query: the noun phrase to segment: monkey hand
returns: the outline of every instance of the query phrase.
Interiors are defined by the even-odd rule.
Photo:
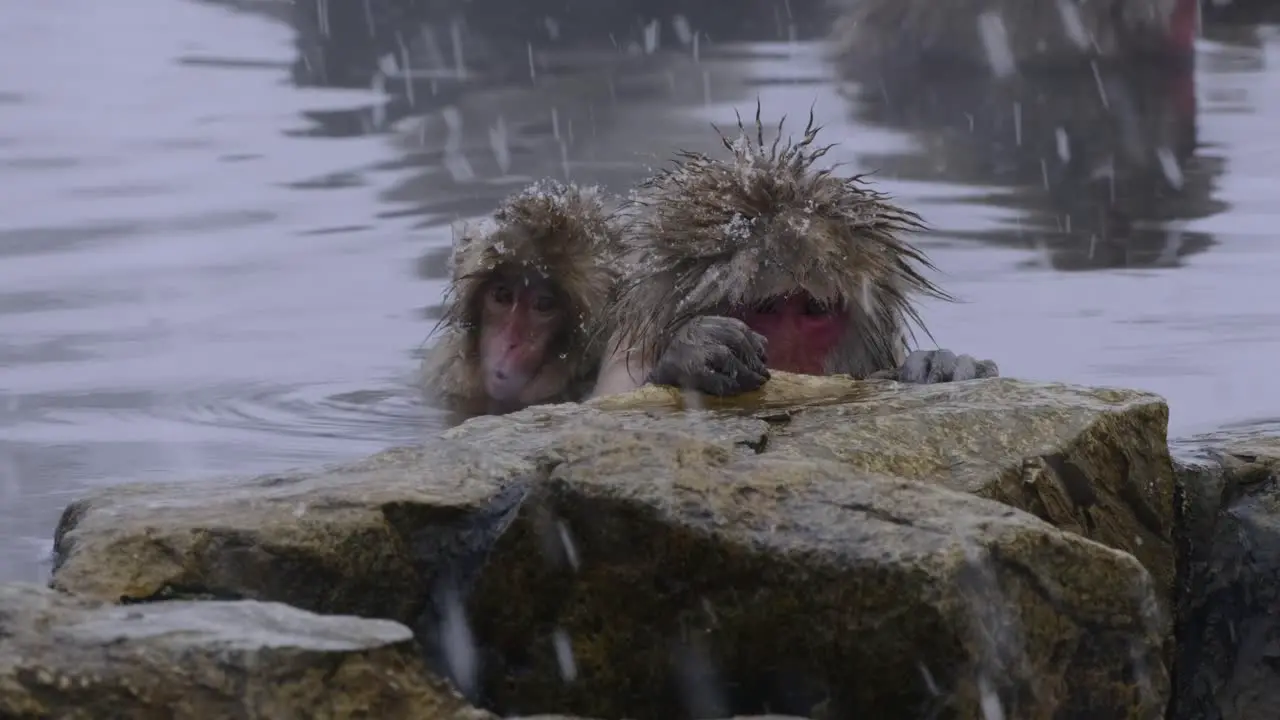
[[[765,351],[766,339],[738,319],[719,316],[700,316],[689,321],[676,332],[648,377],[648,381],[654,384],[676,386],[715,396],[729,396],[757,390],[770,377]]]
[[[920,350],[911,352],[897,370],[875,374],[871,377],[894,379],[900,382],[918,384],[929,384],[985,378],[999,377],[998,365],[993,360],[977,360],[969,355],[958,355],[946,349],[930,351]]]

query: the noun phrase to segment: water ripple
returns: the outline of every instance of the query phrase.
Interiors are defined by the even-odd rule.
[[[733,42],[694,21],[703,43],[650,47],[635,55],[495,42],[493,62],[474,62],[482,37],[451,48],[440,32],[376,33],[317,33],[298,21],[310,4],[233,0],[218,4],[146,0],[107,6],[95,0],[8,4],[0,32],[0,65],[21,69],[0,77],[4,125],[0,145],[0,579],[41,579],[38,558],[66,501],[89,486],[125,481],[176,481],[261,473],[338,461],[419,439],[440,425],[409,385],[415,350],[439,314],[452,220],[489,212],[500,197],[532,178],[550,176],[625,190],[680,149],[711,150],[710,121],[731,128],[735,109],[750,115],[759,96],[769,126],[790,113],[793,132],[811,107],[845,172],[864,172],[935,228],[926,241],[948,289],[966,302],[923,308],[938,343],[996,359],[1010,377],[1146,388],[1170,398],[1172,435],[1237,419],[1274,417],[1280,395],[1268,362],[1280,352],[1280,318],[1264,306],[1280,260],[1274,246],[1277,142],[1266,130],[1280,113],[1273,68],[1280,39],[1246,28],[1204,42],[1195,75],[1111,74],[1104,104],[1094,75],[1010,86],[899,74],[860,79],[831,62],[822,42]],[[343,77],[349,90],[309,88],[305,77]],[[164,32],[140,32],[157,16],[166,19]],[[467,83],[451,69],[466,54]],[[394,79],[370,90],[374,72]],[[509,64],[498,46],[517,48]]]
[[[7,400],[8,439],[36,444],[149,442],[199,446],[233,442],[279,449],[279,460],[342,457],[395,444],[416,442],[439,424],[439,416],[424,406],[408,383],[371,389],[338,384],[299,384],[290,386],[261,383],[235,383],[168,392],[130,390],[32,394],[12,397]],[[233,464],[239,467],[253,466],[243,461]]]

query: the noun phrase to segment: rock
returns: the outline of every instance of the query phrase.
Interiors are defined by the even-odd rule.
[[[444,684],[426,675],[409,629],[391,621],[343,617],[322,617],[277,603],[172,601],[128,606],[110,606],[32,585],[0,585],[0,718],[204,718],[227,717],[286,718],[452,718],[456,720],[482,720],[489,715],[472,709]]]
[[[1259,435],[1198,438],[1183,442],[1178,465],[1184,519],[1181,555],[1185,583],[1178,609],[1179,650],[1173,718],[1177,720],[1271,720],[1280,704],[1280,688],[1275,681],[1280,670],[1280,529],[1280,486],[1277,482],[1280,465],[1280,437]]]
[[[689,711],[780,712],[835,718],[857,713],[979,717],[982,705],[1000,701],[1006,717],[1158,717],[1164,712],[1174,571],[1172,470],[1165,441],[1166,405],[1145,393],[996,380],[928,386],[779,375],[760,392],[727,403],[654,387],[585,405],[546,406],[467,422],[424,447],[395,449],[347,466],[210,485],[132,486],[103,490],[68,507],[55,537],[55,587],[106,600],[204,596],[277,600],[318,612],[386,617],[413,625],[436,666],[495,710],[642,718],[681,716]],[[710,410],[671,413],[694,402]]]
[[[397,449],[321,473],[282,474],[218,484],[120,485],[68,506],[55,533],[55,587],[106,601],[177,596],[270,599],[317,612],[411,621],[421,609],[430,580],[417,565],[409,539],[437,527],[442,540],[455,536],[452,526],[484,509],[520,499],[500,492],[505,481],[534,467],[515,456],[491,452],[477,458],[474,448],[443,445],[428,453],[421,449]]]
[[[536,489],[494,548],[471,597],[470,615],[480,646],[496,648],[483,680],[494,708],[558,708],[594,716],[673,717],[692,706],[698,717],[723,717],[729,709],[767,707],[811,717],[825,704],[828,717],[980,717],[982,704],[998,697],[1006,717],[1161,717],[1167,699],[1162,630],[1148,574],[1133,557],[1064,532],[1008,506],[926,484],[859,473],[833,462],[739,453],[701,438],[614,439],[614,451],[561,465]],[[549,554],[548,536],[563,543]]]
[[[1156,395],[1135,391],[1020,382],[1011,379],[921,386],[850,381],[840,377],[813,377],[779,373],[760,391],[736,400],[699,399],[705,408],[753,407],[770,425],[766,432],[767,453],[832,459],[855,469],[930,482],[1000,501],[1029,512],[1053,524],[1137,556],[1154,576],[1162,603],[1171,606],[1175,579],[1173,472],[1167,444],[1168,405]],[[678,390],[649,386],[635,393],[593,401],[608,410],[684,407],[686,400]]]

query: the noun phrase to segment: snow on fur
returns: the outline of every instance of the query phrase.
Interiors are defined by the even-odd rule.
[[[926,257],[906,241],[905,236],[924,227],[920,218],[869,187],[863,176],[843,178],[813,166],[833,147],[814,145],[820,127],[814,127],[812,111],[801,140],[782,144],[783,119],[771,144],[766,145],[758,104],[753,138],[739,117],[737,138],[731,140],[717,129],[729,157],[722,159],[695,152],[679,152],[675,165],[644,182],[628,202],[624,240],[629,254],[639,259],[623,286],[612,318],[621,335],[641,345],[648,354],[663,346],[670,334],[693,316],[726,313],[730,307],[748,305],[801,288],[818,300],[849,309],[867,343],[880,344],[865,350],[883,365],[896,357],[906,317],[924,328],[912,302],[917,295],[950,298],[923,276],[922,269],[933,269]]]
[[[596,327],[617,278],[611,267],[616,256],[617,236],[599,189],[549,180],[539,181],[503,201],[490,218],[464,225],[456,230],[452,258],[453,275],[444,300],[445,310],[437,329],[444,330],[424,365],[424,383],[439,394],[475,399],[484,395],[480,378],[473,370],[478,365],[478,347],[474,331],[480,321],[480,295],[487,281],[497,273],[533,271],[556,281],[564,297],[569,323],[566,347],[584,348],[596,343]],[[588,352],[565,358],[572,378],[594,372],[598,359]]]

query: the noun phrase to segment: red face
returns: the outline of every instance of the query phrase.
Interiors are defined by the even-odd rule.
[[[553,340],[561,328],[563,310],[549,282],[498,278],[491,281],[484,291],[481,312],[480,356],[486,394],[499,403],[536,401],[540,398],[527,397],[546,364]]]
[[[767,339],[768,368],[801,374],[820,375],[825,373],[827,359],[842,337],[848,318],[846,311],[820,303],[804,293],[797,293],[760,304],[736,316]]]

